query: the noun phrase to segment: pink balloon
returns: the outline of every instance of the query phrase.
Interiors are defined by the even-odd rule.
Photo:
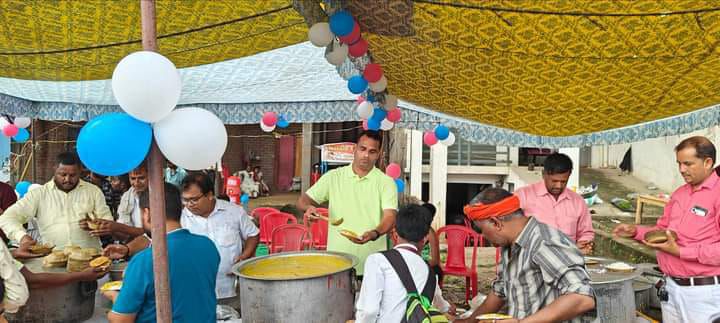
[[[359,104],[365,101],[365,98],[362,96],[358,96],[356,99],[356,103]]]
[[[387,166],[385,171],[387,175],[395,179],[399,178],[401,174],[401,166],[396,163],[392,163]]]
[[[391,122],[396,123],[400,120],[402,116],[401,109],[396,107],[396,108],[393,109],[387,112],[387,114],[386,118]]]
[[[362,122],[362,126],[363,130],[368,130],[368,120],[364,119]]]
[[[8,137],[12,137],[18,134],[19,130],[19,128],[13,124],[7,124],[2,130],[4,135]]]
[[[433,131],[428,131],[424,133],[423,139],[424,143],[428,146],[432,146],[438,142],[438,139]]]
[[[274,126],[276,125],[278,118],[277,114],[274,112],[268,111],[270,112],[265,112],[262,118],[262,120],[263,124],[269,127]]]

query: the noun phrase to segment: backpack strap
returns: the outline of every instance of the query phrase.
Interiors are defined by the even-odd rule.
[[[432,267],[428,265],[428,277],[425,285],[422,292],[422,295],[431,301],[434,299],[435,290],[436,286],[436,276]]]
[[[380,252],[384,255],[398,275],[408,294],[415,293],[417,294],[417,290],[413,281],[412,276],[406,264],[399,251],[394,249],[390,249],[382,252]]]
[[[410,272],[405,261],[398,250],[394,249],[390,249],[382,252],[381,253],[387,258],[391,265],[398,275],[408,294],[415,294],[419,296]],[[429,307],[434,297],[436,281],[433,269],[426,263],[428,267],[428,277],[422,293],[421,295],[426,299],[422,301],[422,297],[419,297],[423,303],[428,302],[427,306]]]

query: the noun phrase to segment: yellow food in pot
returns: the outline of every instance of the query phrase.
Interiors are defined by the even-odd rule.
[[[307,255],[298,255],[294,256],[272,257],[259,260],[248,264],[240,269],[240,274],[253,278],[264,279],[295,279],[320,276],[337,272],[350,268],[352,264],[350,260],[337,256]]]

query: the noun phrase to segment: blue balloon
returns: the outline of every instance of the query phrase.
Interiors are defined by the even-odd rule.
[[[368,121],[368,128],[369,130],[378,131],[380,128],[382,119],[378,120],[373,118],[370,118]]]
[[[18,133],[14,136],[13,137],[14,140],[19,143],[23,143],[27,141],[30,137],[30,134],[27,129],[23,128],[19,128],[18,131]]]
[[[447,127],[441,124],[435,128],[435,134],[438,140],[444,140],[448,138],[450,133],[450,129]]]
[[[125,113],[108,113],[93,118],[81,129],[77,141],[77,149],[80,159],[87,168],[96,173],[107,176],[115,176],[127,173],[141,164],[149,152],[152,138],[152,128],[150,124],[138,120]]]
[[[337,12],[330,17],[329,22],[330,28],[333,33],[338,36],[344,36],[350,34],[353,30],[355,22],[351,14],[348,11],[342,10]]]
[[[357,76],[352,76],[348,81],[348,88],[351,93],[355,94],[359,94],[363,92],[367,89],[368,85],[368,83],[362,76],[356,75]]]
[[[16,184],[15,189],[18,193],[19,197],[22,198],[27,192],[29,188],[29,187],[33,184],[28,181],[21,181]]]
[[[248,204],[250,199],[248,194],[245,194],[241,195],[241,196],[240,200],[242,204],[246,205]]]
[[[375,102],[376,100],[374,96],[369,94],[367,94],[366,97],[366,101],[371,102]]]
[[[401,179],[399,178],[394,180],[396,184],[398,192],[400,193],[404,192],[405,186],[405,182]]]
[[[384,109],[380,108],[375,108],[373,109],[373,113],[370,118],[370,119],[374,119],[379,121],[380,122],[387,117],[387,113]]]
[[[289,126],[289,122],[281,115],[278,119],[276,126],[280,128],[286,128]]]

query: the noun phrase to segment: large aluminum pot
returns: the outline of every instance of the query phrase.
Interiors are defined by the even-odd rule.
[[[231,271],[239,277],[239,292],[241,304],[242,319],[244,323],[332,323],[343,322],[353,318],[356,279],[353,267],[357,264],[357,258],[351,255],[338,252],[316,251],[295,252],[279,253],[250,259],[235,265]],[[315,276],[296,279],[283,279],[261,278],[250,276],[243,274],[243,269],[265,259],[278,258],[301,257],[305,256],[320,256],[329,259],[339,257],[347,261],[347,266]]]
[[[637,268],[631,272],[623,273],[611,272],[602,268],[606,265],[616,261],[617,260],[599,257],[586,257],[586,264],[588,259],[593,260],[600,263],[598,265],[586,266],[591,279],[591,284],[595,292],[596,301],[595,320],[596,323],[604,323],[635,322],[636,315],[635,292],[633,286],[633,280],[643,273]]]
[[[6,313],[5,316],[9,322],[28,323],[73,323],[85,321],[92,317],[95,306],[95,295],[97,288],[97,282],[77,282],[57,287],[36,289],[30,288],[29,298],[26,304],[15,314]],[[27,269],[35,273],[48,272],[66,272],[66,268],[44,268],[42,265],[42,258],[36,258],[23,262]]]

